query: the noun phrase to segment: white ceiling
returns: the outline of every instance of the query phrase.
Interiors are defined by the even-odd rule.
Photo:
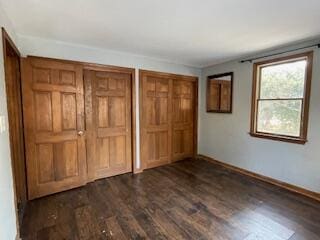
[[[199,67],[213,64],[246,55],[266,49],[320,36],[320,0],[0,0],[2,6],[11,20],[18,34],[75,43],[95,47],[132,53]]]

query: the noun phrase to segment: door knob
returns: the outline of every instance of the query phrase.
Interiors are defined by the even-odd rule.
[[[82,131],[78,131],[78,135],[81,136],[85,133]]]

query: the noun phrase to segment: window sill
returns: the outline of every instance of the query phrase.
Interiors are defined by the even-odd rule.
[[[272,140],[286,142],[298,144],[302,144],[302,145],[306,144],[307,140],[302,138],[287,137],[285,136],[270,134],[258,133],[254,133],[250,132],[249,134],[253,137],[262,138]]]

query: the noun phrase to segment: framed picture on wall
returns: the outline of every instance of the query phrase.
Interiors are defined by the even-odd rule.
[[[227,72],[229,73],[225,73],[213,75],[207,77],[207,90],[206,88],[207,96],[207,112],[222,113],[232,113],[232,106],[233,84],[233,72]]]

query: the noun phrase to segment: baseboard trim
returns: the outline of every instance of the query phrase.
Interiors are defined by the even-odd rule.
[[[143,172],[143,169],[142,168],[136,169],[138,168],[134,169],[133,174],[139,174]]]
[[[268,183],[283,188],[292,192],[297,193],[302,195],[313,199],[320,202],[320,193],[314,192],[294,185],[274,179],[263,175],[246,170],[229,164],[223,162],[204,155],[199,154],[198,157],[207,161],[214,163],[223,167],[239,173]]]

